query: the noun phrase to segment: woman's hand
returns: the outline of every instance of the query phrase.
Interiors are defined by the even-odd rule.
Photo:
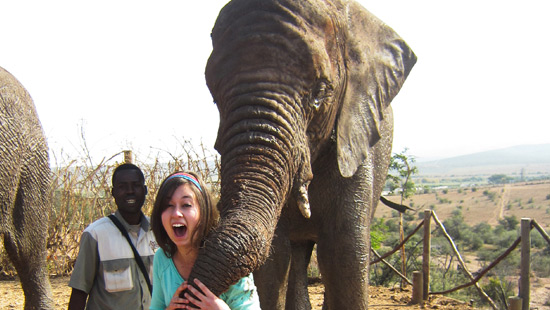
[[[189,287],[186,281],[177,288],[166,310],[181,309],[188,309],[189,300],[182,298],[179,297],[181,293]]]
[[[222,300],[215,295],[198,279],[194,279],[194,283],[200,288],[201,292],[195,288],[191,285],[187,285],[187,289],[197,298],[193,298],[189,293],[185,293],[185,297],[187,298],[188,302],[194,304],[198,309],[209,310],[230,310],[229,306]],[[189,303],[186,307],[186,309],[195,309]]]

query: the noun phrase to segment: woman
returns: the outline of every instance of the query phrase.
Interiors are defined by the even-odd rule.
[[[150,310],[179,309],[194,309],[191,304],[200,309],[260,309],[257,291],[251,274],[243,278],[218,297],[213,294],[199,279],[195,279],[195,284],[202,292],[186,282],[188,278],[206,236],[218,224],[219,216],[217,208],[212,202],[211,195],[202,180],[194,172],[177,172],[167,177],[163,182],[156,197],[151,218],[152,230],[161,249],[156,252],[153,266],[153,292]],[[188,289],[195,297],[187,293],[184,298],[180,298],[180,293]]]

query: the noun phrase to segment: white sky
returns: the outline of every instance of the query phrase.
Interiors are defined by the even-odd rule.
[[[86,141],[95,158],[109,157],[129,147],[141,155],[172,150],[177,139],[201,142],[212,149],[218,128],[218,113],[204,81],[204,68],[211,50],[210,31],[225,0],[185,1],[26,1],[0,0],[0,30],[0,65],[16,76],[33,97],[51,148],[69,154],[79,154],[81,149],[80,128],[84,128]],[[398,32],[418,55],[418,61],[401,91],[392,104],[395,118],[394,152],[400,152],[405,147],[420,160],[441,157],[447,157],[518,145],[550,143],[548,84],[550,79],[549,1],[468,0],[460,1],[360,0],[364,6]]]

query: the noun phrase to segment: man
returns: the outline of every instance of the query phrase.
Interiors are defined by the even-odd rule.
[[[140,268],[128,241],[110,217],[104,217],[90,224],[84,231],[81,238],[79,252],[69,284],[72,289],[68,310],[97,309],[105,310],[110,309],[149,309],[151,296],[146,277]],[[122,164],[115,169],[112,178],[112,195],[118,208],[114,214],[128,234],[134,246],[142,260],[149,279],[151,279],[154,252],[157,247],[148,219],[141,211],[147,192],[143,172],[136,166],[132,164]]]

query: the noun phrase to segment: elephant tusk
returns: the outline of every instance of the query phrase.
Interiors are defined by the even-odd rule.
[[[300,211],[305,218],[308,219],[311,217],[311,211],[309,201],[307,186],[307,184],[303,184],[299,189],[298,206],[300,210]]]

